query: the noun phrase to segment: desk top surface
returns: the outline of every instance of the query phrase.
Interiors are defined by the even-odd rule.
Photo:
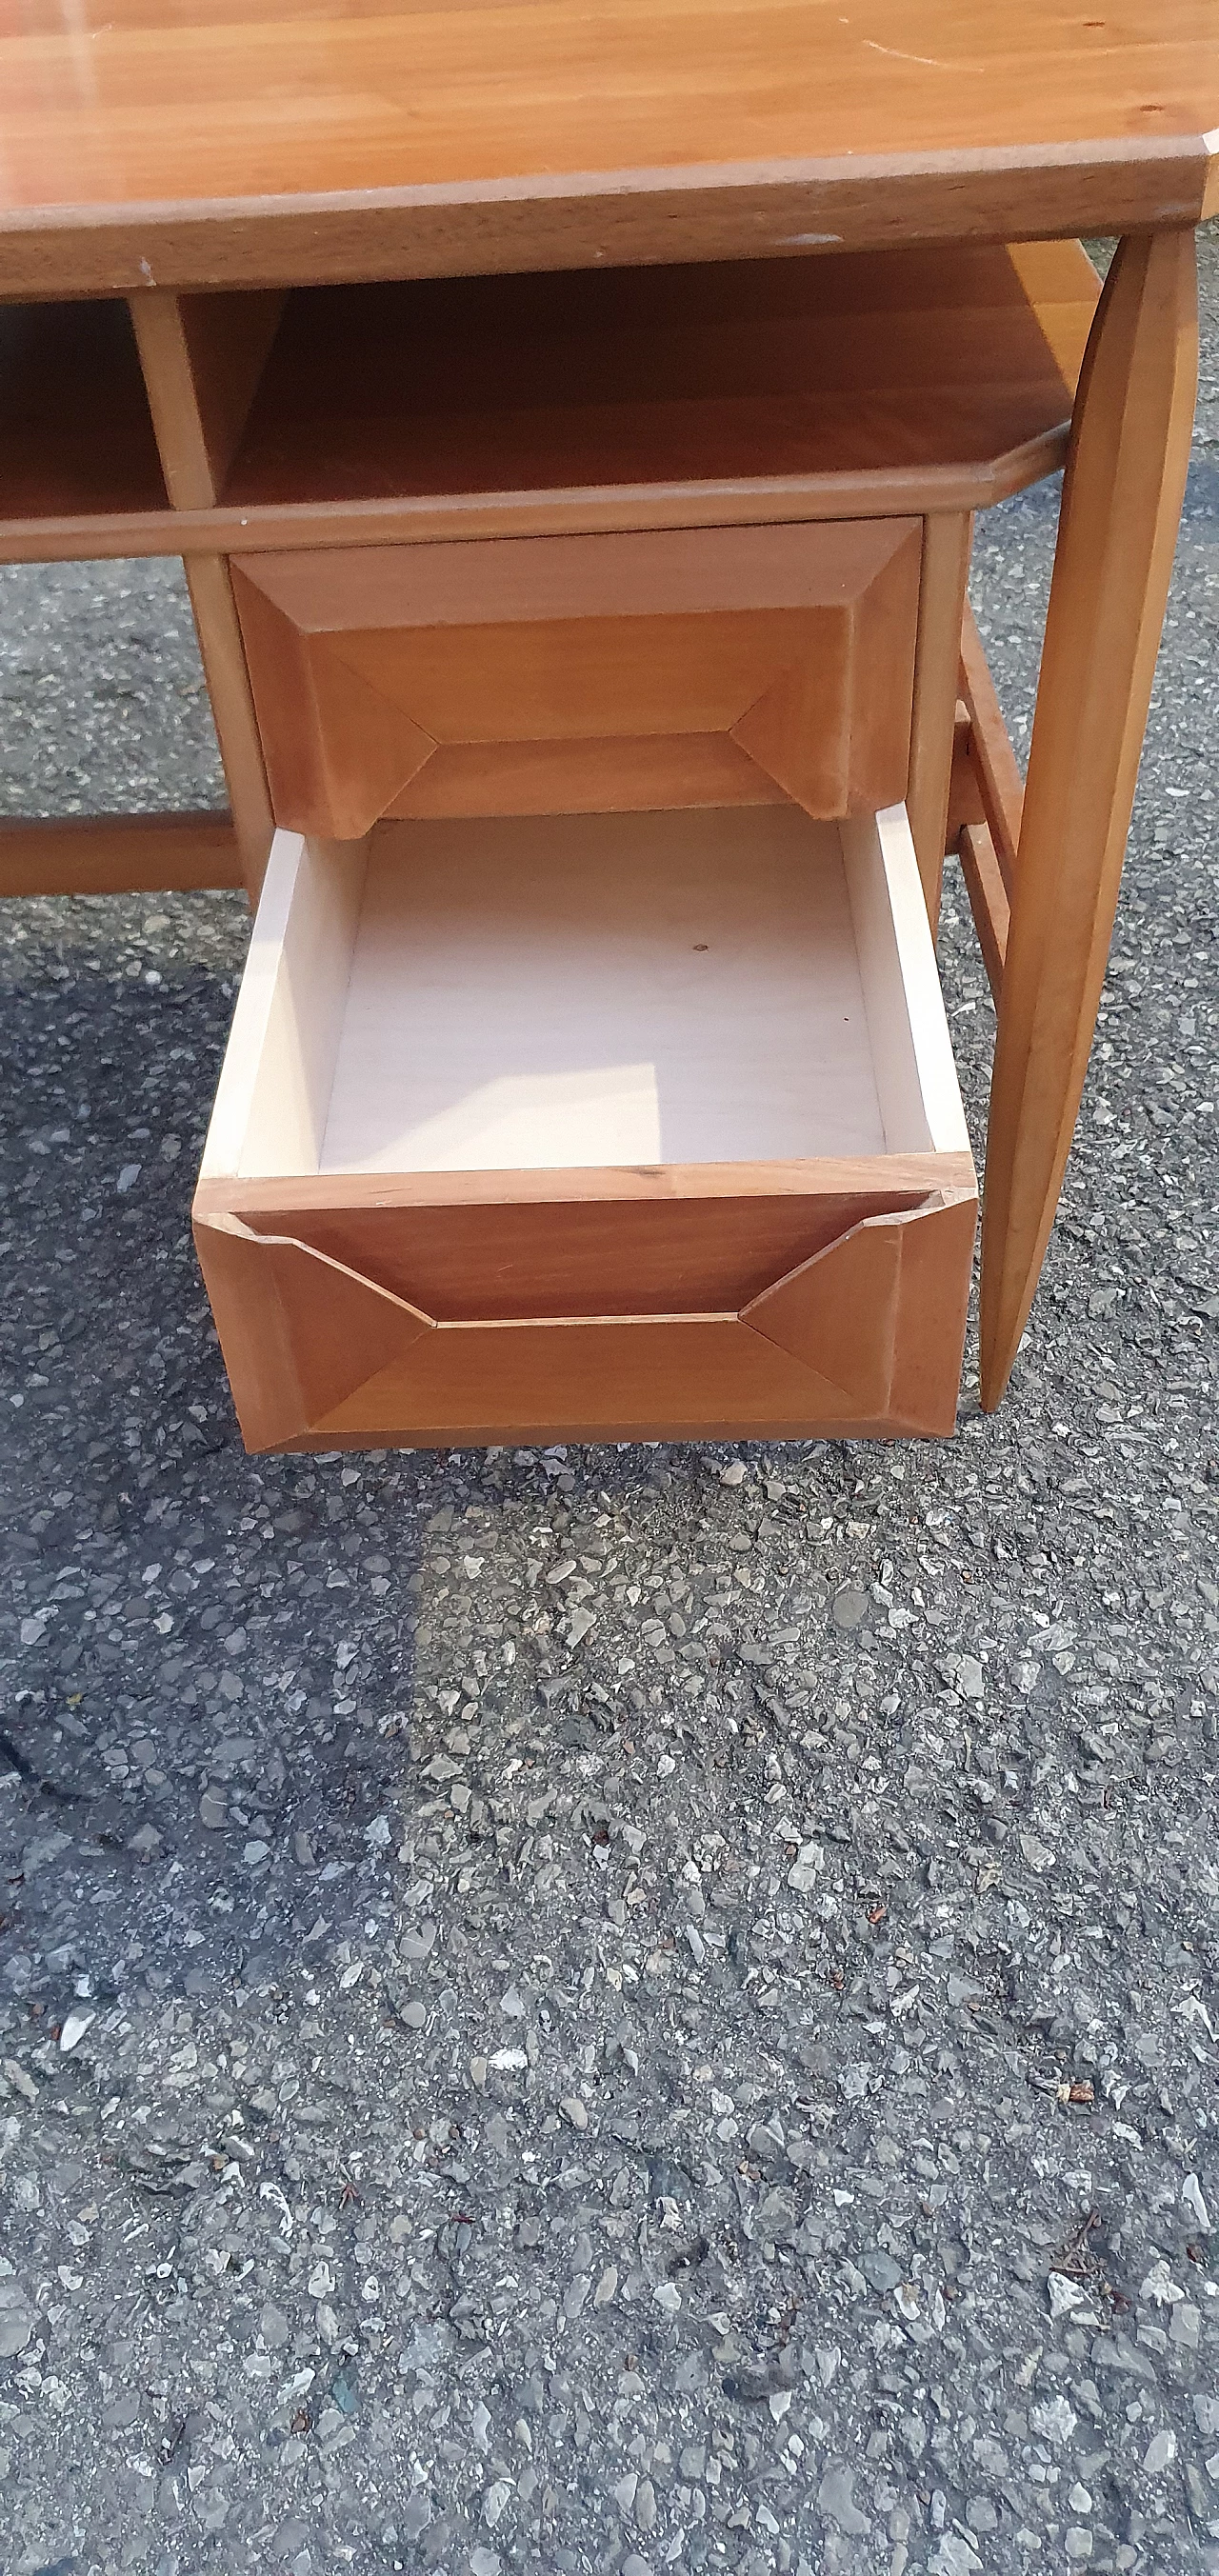
[[[316,0],[0,0],[0,293],[46,295],[572,265],[1122,229],[1190,222],[1219,207],[1219,0],[777,0]]]

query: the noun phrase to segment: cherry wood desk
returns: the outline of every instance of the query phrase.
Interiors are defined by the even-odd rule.
[[[276,823],[348,839],[379,816],[628,811],[645,799],[677,809],[796,804],[831,817],[903,796],[932,927],[945,853],[960,855],[999,1012],[983,1208],[982,1398],[999,1402],[1030,1307],[1077,1114],[1104,973],[1186,468],[1196,383],[1195,224],[1219,206],[1219,24],[1213,0],[1131,0],[1119,11],[1048,0],[871,0],[845,14],[834,0],[480,0],[424,10],[385,0],[290,0],[248,11],[203,0],[0,0],[0,559],[178,554],[185,562],[229,789],[232,815],[0,826],[0,892],[261,883]],[[1028,776],[1021,782],[964,596],[973,512],[1065,462],[1066,477]],[[475,758],[454,694],[428,734],[402,598],[477,591],[465,699],[507,688],[514,662],[494,619],[537,621],[560,573],[585,624],[563,744],[534,742],[518,713]],[[699,661],[657,663],[663,717],[623,713],[623,662],[596,619],[732,611],[756,661],[796,577],[755,540],[799,538],[809,699],[777,701],[747,729]],[[703,1181],[634,1173],[612,1204],[590,1183],[601,1243],[635,1241],[625,1198],[705,1196]],[[869,1225],[914,1206],[911,1171],[845,1184],[821,1198]],[[695,1321],[768,1331],[736,1274],[715,1274]],[[903,1416],[888,1379],[840,1428],[934,1427],[935,1406]],[[340,1414],[304,1393],[313,1446],[375,1435],[376,1415]],[[553,1231],[545,1239],[584,1318],[599,1275]],[[1122,236],[1103,295],[1074,241],[1080,233]],[[831,673],[839,758],[803,758]],[[352,1269],[330,1259],[331,1337],[349,1334]],[[703,1368],[686,1274],[673,1370]],[[455,741],[413,790],[403,740]],[[393,1337],[439,1320],[399,1282]],[[705,1427],[779,1428],[764,1396]],[[933,1270],[922,1301],[957,1300],[965,1235],[957,1226],[950,1286]],[[762,1198],[747,1161],[714,1220]],[[880,694],[906,727],[897,756],[868,711]],[[451,1418],[495,1437],[494,1393]],[[662,1399],[640,1394],[615,1428],[641,1428]],[[653,1298],[681,1302],[669,1244]],[[619,551],[555,556],[556,540]],[[947,1198],[969,1198],[959,1152]],[[779,1227],[775,1263],[801,1250]]]

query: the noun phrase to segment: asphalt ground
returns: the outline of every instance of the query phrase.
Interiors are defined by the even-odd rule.
[[[190,1192],[248,926],[228,895],[8,904],[0,924],[4,1067],[0,1154],[5,1436],[0,1451],[0,2567],[16,2575],[458,2570],[1023,2576],[1034,2568],[1219,2571],[1216,1741],[1219,1695],[1214,1384],[1219,388],[1212,235],[1199,432],[1098,1045],[1034,1318],[1002,1412],[979,1415],[972,1334],[958,1436],[945,1445],[787,1444],[249,1460],[241,1449],[188,1233]],[[91,811],[222,799],[181,577],[156,564],[11,569],[0,575],[0,687],[9,811]],[[979,526],[973,592],[1016,737],[1025,747],[1057,503],[1049,486],[996,510]],[[982,1149],[993,1017],[959,882],[949,882],[941,969],[976,1148]]]

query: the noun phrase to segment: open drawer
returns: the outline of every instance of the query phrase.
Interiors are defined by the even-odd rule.
[[[196,1239],[244,1436],[253,1450],[594,1439],[949,1432],[955,1417],[976,1212],[976,1184],[905,808],[827,825],[790,804],[705,811],[386,823],[355,845],[276,835],[194,1202]]]

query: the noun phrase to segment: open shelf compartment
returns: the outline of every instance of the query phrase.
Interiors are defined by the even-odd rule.
[[[658,487],[955,469],[986,476],[1010,458],[1006,489],[1059,460],[1034,453],[1063,431],[1098,290],[1097,276],[1077,243],[945,249],[304,289],[291,291],[223,491],[229,506]]]
[[[0,305],[0,523],[136,515],[168,510],[168,501],[129,310],[122,298],[87,303]]]
[[[908,250],[360,285],[159,295],[175,305],[188,355],[183,375],[172,329],[141,331],[152,413],[162,425],[166,491],[128,309],[121,300],[0,307],[0,553],[9,557],[257,549],[415,536],[740,521],[772,514],[807,517],[980,507],[1058,467],[1099,282],[1080,246],[1065,243]],[[209,467],[201,482],[180,433],[194,411]]]
[[[195,1201],[196,1237],[248,1445],[331,1448],[463,1441],[949,1431],[955,1416],[977,1191],[905,808],[827,825],[789,804],[739,809],[386,823],[354,845],[276,835]]]

